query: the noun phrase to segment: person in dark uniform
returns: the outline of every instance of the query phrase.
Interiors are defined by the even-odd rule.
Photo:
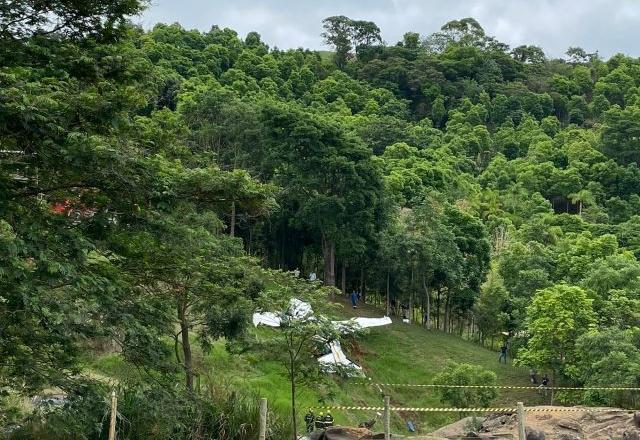
[[[324,424],[323,429],[325,429],[325,430],[330,427],[333,426],[334,420],[329,410],[327,413],[324,418]]]
[[[546,395],[547,397],[547,391],[549,384],[549,379],[546,373],[542,376],[541,383],[538,388],[539,390],[539,392],[543,392],[545,397]]]
[[[315,429],[324,429],[324,414],[325,413],[321,412],[316,416],[315,421],[315,426],[314,424]]]
[[[503,359],[504,361],[505,365],[507,362],[507,350],[508,348],[506,342],[502,345],[499,359],[499,363],[501,363]]]
[[[308,413],[305,415],[304,420],[306,424],[306,428],[308,433],[310,433],[314,431],[316,417],[311,409],[309,409]]]

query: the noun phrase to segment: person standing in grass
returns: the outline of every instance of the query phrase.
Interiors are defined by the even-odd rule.
[[[547,395],[547,391],[549,384],[549,379],[546,373],[542,376],[541,383],[538,388],[540,393],[544,393],[545,398]]]
[[[358,292],[357,294],[356,290],[353,290],[350,297],[351,299],[352,306],[354,309],[357,308],[358,298]]]
[[[503,359],[505,364],[507,363],[507,345],[505,341],[502,346],[500,350],[499,363],[501,363]]]

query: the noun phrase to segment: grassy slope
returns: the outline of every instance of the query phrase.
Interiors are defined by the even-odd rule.
[[[498,354],[455,336],[435,331],[427,331],[420,326],[395,322],[390,326],[370,329],[369,333],[359,339],[356,349],[349,353],[350,359],[363,366],[366,374],[373,382],[392,383],[430,383],[433,377],[449,360],[477,364],[497,372],[499,385],[529,385],[527,369],[497,363]],[[288,382],[281,364],[267,360],[259,353],[232,355],[225,350],[224,343],[216,343],[212,352],[202,359],[197,352],[196,356],[208,372],[205,379],[230,388],[239,388],[268,398],[270,407],[284,414],[289,411],[290,394]],[[382,394],[377,387],[358,385],[361,379],[338,379],[322,390],[305,388],[298,397],[300,418],[308,407],[321,405],[382,406]],[[391,396],[392,405],[409,407],[432,406],[443,406],[434,390],[422,388],[389,388],[383,388],[383,393]],[[396,431],[406,433],[406,420],[413,420],[423,434],[457,419],[457,415],[449,413],[404,413],[392,415]],[[117,355],[109,355],[93,362],[90,368],[98,373],[113,377],[121,377],[132,373],[121,363]],[[529,404],[540,404],[540,398],[534,391],[502,390],[495,404],[514,406],[519,399]],[[370,412],[356,411],[333,411],[337,423],[354,425],[373,416]],[[354,310],[345,305],[338,313],[338,317],[365,316],[383,316],[380,311],[367,306]],[[266,329],[256,333],[258,338],[269,337],[269,333],[278,330]],[[325,401],[319,401],[319,396],[325,396]]]
[[[392,383],[430,383],[434,375],[450,360],[477,364],[497,372],[499,385],[528,385],[528,370],[498,363],[498,354],[452,335],[434,331],[429,332],[419,326],[395,322],[390,326],[370,329],[369,334],[360,339],[356,352],[350,353],[350,359],[363,366],[366,374],[373,382]],[[252,356],[233,356],[225,352],[219,345],[209,359],[214,369],[220,373],[218,377],[230,384],[254,391],[268,398],[271,405],[286,411],[289,403],[289,385],[282,373],[283,369],[279,364],[261,360]],[[338,380],[329,391],[332,399],[322,402],[327,405],[339,405],[382,406],[382,395],[376,387],[357,385],[358,379]],[[405,406],[443,406],[434,390],[419,388],[390,388],[382,390],[391,397],[392,405]],[[406,430],[405,424],[408,419],[417,423],[421,432],[428,432],[457,418],[456,414],[413,413],[409,414],[394,414],[394,424],[397,430]],[[501,390],[496,404],[514,405],[519,399],[531,404],[541,403],[535,391]],[[352,424],[370,418],[372,414],[360,411],[334,411],[333,415],[338,423]],[[370,307],[353,310],[349,307],[345,307],[338,313],[344,317],[357,316],[381,316],[380,312]],[[305,390],[299,398],[301,412],[306,412],[306,407],[318,405],[318,394],[313,390]]]

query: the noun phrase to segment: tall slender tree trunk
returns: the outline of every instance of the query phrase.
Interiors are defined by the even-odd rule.
[[[295,369],[295,360],[293,354],[290,354],[290,377],[291,393],[291,397],[292,409],[291,407],[293,434],[293,440],[297,440],[297,425],[296,402],[296,392]]]
[[[445,302],[445,309],[444,326],[445,332],[450,333],[450,303],[450,292],[447,292],[447,294]]]
[[[425,291],[426,299],[426,320],[425,324],[428,331],[430,328],[430,317],[431,313],[430,294],[427,286],[426,279],[426,278],[423,274],[423,287]]]
[[[441,296],[441,291],[439,288],[437,293],[436,312],[436,326],[439,331],[440,329],[440,321],[441,323],[440,316]]]
[[[344,296],[346,293],[346,265],[345,261],[342,261],[341,272],[341,291]]]
[[[178,304],[177,308],[178,316],[180,324],[183,353],[183,365],[185,370],[186,380],[186,386],[189,391],[193,391],[194,374],[192,360],[192,354],[189,337],[189,325],[186,313],[186,309],[187,307],[185,299],[181,299]]]
[[[335,286],[335,243],[330,238],[329,240],[323,232],[322,237],[322,247],[324,263],[324,277],[323,279],[324,285],[331,286]]]
[[[475,326],[475,315],[472,314],[471,318],[470,333],[471,339],[475,339],[475,333],[476,335]]]
[[[362,297],[362,301],[365,302],[366,302],[368,294],[367,287],[367,281],[365,276],[364,275],[364,269],[363,271],[363,280]]]
[[[413,301],[413,290],[410,291],[409,306],[409,312],[410,322],[412,322],[414,321],[413,310],[414,312]]]
[[[412,323],[414,320],[414,309],[413,305],[414,287],[414,268],[412,264],[411,271],[411,280],[410,289],[409,310],[409,315]]]
[[[285,263],[285,251],[286,231],[287,233],[286,228],[282,228],[281,249],[279,259],[279,263],[278,267],[283,270]]]
[[[389,316],[390,310],[390,272],[388,269],[387,273],[386,282],[386,306],[385,308],[386,312],[386,316]]]
[[[233,238],[235,235],[236,215],[236,206],[235,201],[236,200],[232,201],[231,209],[230,230],[230,234]]]
[[[364,274],[364,269],[362,266],[360,269],[360,288],[361,298],[364,303],[366,299],[365,287]]]

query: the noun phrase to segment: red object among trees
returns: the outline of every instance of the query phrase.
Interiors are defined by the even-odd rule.
[[[51,205],[51,212],[55,213],[56,214],[62,214],[66,215],[72,208],[71,203],[68,199],[63,202],[57,202]]]

